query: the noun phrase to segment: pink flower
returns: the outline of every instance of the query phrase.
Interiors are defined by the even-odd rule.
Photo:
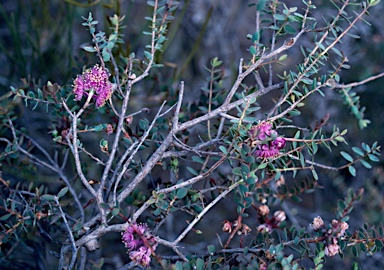
[[[151,250],[155,250],[158,244],[156,239],[151,233],[148,228],[146,224],[140,224],[132,223],[122,234],[122,240],[128,250],[131,260],[141,265],[146,267],[149,265],[150,261]]]
[[[267,205],[263,205],[259,207],[258,210],[259,214],[262,216],[267,216],[269,214],[270,210],[268,206]]]
[[[286,215],[284,211],[278,210],[280,211],[275,211],[274,214],[274,218],[277,226],[280,225],[281,222],[285,220],[286,220]]]
[[[108,135],[112,134],[114,130],[112,125],[110,124],[108,124],[106,128],[106,132]]]
[[[344,235],[344,234],[349,227],[349,225],[345,222],[341,222],[340,227],[340,235]]]
[[[74,81],[74,88],[75,100],[79,101],[85,95],[87,96],[89,91],[93,88],[94,92],[93,98],[96,99],[96,106],[100,107],[104,106],[106,101],[111,97],[112,93],[112,83],[108,79],[110,75],[108,71],[104,68],[96,65],[90,69],[85,70],[81,76],[79,74]]]
[[[330,257],[334,256],[340,252],[340,248],[337,243],[337,239],[335,237],[333,240],[333,244],[329,244],[325,249],[325,251],[324,249],[325,255],[326,255]]]
[[[257,229],[258,232],[264,232],[268,233],[268,232],[272,231],[272,226],[268,224],[262,224],[258,226]]]
[[[314,230],[317,231],[321,229],[323,226],[324,228],[324,222],[320,216],[316,217],[315,217],[311,225]]]
[[[227,220],[226,219],[223,223],[222,230],[225,232],[231,233],[232,231],[232,223]]]
[[[139,264],[145,267],[148,267],[150,263],[150,258],[151,252],[147,247],[143,246],[141,246],[138,250],[130,252],[129,255],[130,259],[138,264]]]

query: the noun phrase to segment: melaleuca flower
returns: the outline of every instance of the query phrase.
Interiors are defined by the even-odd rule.
[[[122,233],[122,241],[125,245],[128,250],[131,260],[145,267],[149,266],[150,261],[151,249],[154,251],[157,246],[157,242],[155,237],[151,234],[147,225],[143,224],[139,224],[133,223]]]
[[[326,255],[330,257],[334,256],[340,252],[340,248],[338,244],[337,243],[337,239],[335,238],[333,238],[333,243],[328,245],[329,246],[325,247],[325,251],[324,249],[325,256]]]
[[[282,149],[284,148],[286,143],[285,139],[281,137],[277,137],[276,139],[272,141],[272,146],[278,150]]]
[[[79,74],[74,81],[74,89],[73,91],[75,95],[75,100],[79,101],[84,96],[88,96],[89,92],[91,89],[94,91],[93,98],[96,99],[96,106],[100,107],[104,106],[107,99],[109,99],[112,93],[112,83],[108,79],[110,75],[108,71],[104,68],[97,65],[89,69],[85,70],[81,76]]]
[[[343,235],[349,227],[349,225],[345,222],[340,222],[337,220],[332,220],[332,228],[335,233],[336,231],[336,236],[339,237]]]
[[[281,224],[280,223],[284,221],[285,219],[286,221],[286,215],[284,211],[278,210],[280,211],[275,211],[274,214],[274,218],[277,226]]]
[[[257,231],[261,233],[263,232],[268,233],[273,229],[271,225],[269,224],[262,224],[257,227]]]
[[[258,157],[265,158],[270,158],[278,155],[279,151],[279,150],[273,147],[271,147],[267,144],[259,146],[259,149],[255,151],[255,153]]]
[[[223,223],[222,230],[225,232],[231,233],[232,231],[232,223],[227,220],[226,219]]]
[[[252,145],[256,143],[257,150],[253,153],[257,156],[261,158],[269,158],[274,157],[278,155],[280,150],[284,148],[286,143],[285,138],[279,137],[277,132],[273,128],[272,124],[267,122],[262,122],[257,125],[251,128],[248,133],[252,141]]]
[[[269,214],[270,210],[268,206],[267,205],[263,205],[259,207],[258,210],[259,214],[262,216],[267,216]]]
[[[311,224],[312,228],[316,231],[317,231],[324,227],[324,222],[320,216],[317,217],[316,216]]]
[[[257,125],[252,127],[249,131],[249,133],[251,137],[251,139],[256,140],[256,139],[259,140],[263,141],[264,140],[268,137],[276,136],[277,134],[277,132],[276,131],[272,129],[272,124],[271,124],[267,122],[261,122],[261,123]]]
[[[144,246],[141,246],[138,250],[130,252],[129,255],[131,260],[136,262],[136,263],[145,267],[148,267],[150,263],[150,257],[151,253],[150,249]]]

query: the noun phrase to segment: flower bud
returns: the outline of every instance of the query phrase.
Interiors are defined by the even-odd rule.
[[[243,233],[241,234],[248,235],[251,231],[250,227],[245,224],[244,225],[243,223],[241,231]]]
[[[324,228],[324,222],[320,216],[317,217],[316,216],[311,224],[312,228],[316,231],[320,230],[323,226]]]
[[[258,210],[259,214],[262,216],[267,216],[269,214],[270,210],[268,206],[267,205],[263,205],[259,207]]]
[[[231,233],[232,231],[232,223],[227,220],[226,219],[223,223],[222,230],[225,232]]]
[[[278,211],[274,212],[274,217],[277,224],[278,225],[283,221],[286,219],[286,215],[285,212],[280,210],[281,211]]]

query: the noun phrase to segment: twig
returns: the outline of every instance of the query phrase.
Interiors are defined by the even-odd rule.
[[[160,114],[166,102],[167,101],[164,101],[153,120],[151,124],[142,136],[139,142],[136,147],[132,152],[130,156],[126,162],[124,163],[123,167],[118,176],[115,185],[114,192],[114,196],[113,200],[114,204],[116,201],[117,189],[119,182],[120,184],[121,179],[126,171],[132,160],[134,156],[137,152],[148,136],[154,125],[159,117]]]
[[[67,230],[69,238],[71,242],[72,246],[72,257],[71,262],[68,268],[71,269],[73,268],[76,261],[77,253],[78,249],[77,249],[73,234],[72,235],[72,231],[69,225],[65,215],[62,209],[57,196],[54,196],[55,203],[57,204],[57,208],[58,207]]]
[[[330,84],[331,88],[340,88],[338,89],[350,88],[365,84],[368,82],[378,79],[384,76],[384,72],[381,73],[370,77],[368,77],[368,78],[358,82],[355,82],[347,84],[339,84],[335,82],[333,82]]]
[[[218,196],[201,211],[195,218],[187,227],[178,237],[177,239],[172,242],[172,244],[177,245],[188,233],[195,225],[212,207],[229,193],[240,184],[244,181],[240,180],[232,185],[226,190],[224,191]]]

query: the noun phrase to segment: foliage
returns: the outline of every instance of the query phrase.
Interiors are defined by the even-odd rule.
[[[333,3],[336,13],[331,20],[319,21],[311,15],[316,12],[313,2],[303,1],[303,8],[289,7],[282,2],[261,0],[251,6],[256,12],[256,31],[248,35],[248,57],[239,61],[235,79],[229,83],[224,71],[225,62],[213,57],[206,69],[208,76],[198,99],[188,104],[184,101],[187,85],[181,80],[175,88],[168,86],[169,99],[157,104],[157,111],[152,116],[143,105],[135,112],[135,104],[140,104],[135,91],[145,91],[144,84],[153,82],[151,76],[158,75],[163,66],[161,59],[179,2],[154,0],[146,2],[152,9],[151,17],[145,17],[150,28],[142,33],[148,38],[148,44],[138,52],[123,53],[121,49],[124,45],[124,16],[115,15],[109,18],[110,28],[105,33],[98,29],[99,23],[90,12],[83,23],[91,35],[92,44],[83,46],[86,52],[97,57],[97,62],[85,67],[73,81],[63,86],[49,82],[43,87],[24,81],[24,86],[14,87],[1,100],[1,186],[2,198],[0,205],[2,230],[0,240],[3,263],[10,268],[29,264],[14,252],[18,246],[39,247],[43,245],[50,255],[42,255],[37,268],[48,268],[56,264],[61,269],[100,269],[106,260],[92,257],[97,249],[124,243],[128,251],[126,269],[136,266],[169,269],[299,269],[303,267],[320,270],[327,263],[326,258],[351,251],[356,257],[360,253],[373,254],[381,250],[383,243],[383,226],[364,225],[350,229],[350,215],[356,202],[362,200],[364,188],[344,189],[345,198],[334,204],[337,211],[306,218],[306,224],[297,222],[295,214],[286,207],[288,201],[305,205],[303,199],[307,193],[320,192],[320,182],[326,171],[337,172],[347,169],[351,176],[357,176],[360,164],[369,170],[379,160],[380,146],[376,143],[347,146],[345,126],[329,128],[330,114],[308,127],[301,124],[303,108],[313,105],[309,100],[312,95],[321,100],[330,91],[337,91],[362,130],[369,124],[359,98],[352,88],[382,77],[382,73],[359,82],[342,84],[341,70],[349,68],[348,57],[339,45],[346,36],[357,38],[351,31],[363,23],[368,23],[364,18],[381,0]],[[22,126],[20,108],[44,111],[50,135],[49,144],[41,142],[48,139],[43,136],[36,138],[29,134],[34,122],[26,128]],[[200,227],[200,223],[211,226],[218,238],[219,244],[210,239],[202,240],[202,249],[188,249],[189,237],[203,235],[208,228]],[[330,165],[321,159],[322,155],[342,156],[340,164]],[[274,70],[287,61],[295,62],[296,67],[279,73]],[[262,109],[261,100],[275,96],[272,108]],[[290,49],[300,48],[302,58],[290,56]],[[301,44],[303,36],[311,36],[311,46]],[[208,224],[216,214],[221,220],[219,225]],[[109,238],[114,233],[122,233],[122,239]],[[57,256],[55,264],[46,257]],[[224,201],[225,212],[219,212]],[[171,235],[166,227],[173,226]]]

